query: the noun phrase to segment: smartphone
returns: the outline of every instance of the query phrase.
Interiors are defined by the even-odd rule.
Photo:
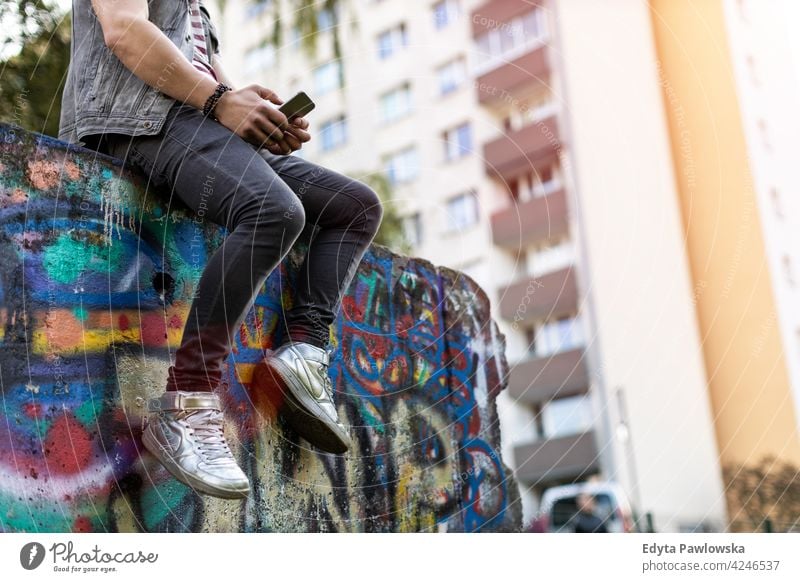
[[[290,99],[282,104],[278,109],[280,111],[286,116],[289,121],[296,117],[302,117],[314,109],[315,105],[305,92],[300,91]]]

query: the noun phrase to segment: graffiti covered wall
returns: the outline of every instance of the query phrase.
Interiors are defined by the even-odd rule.
[[[292,305],[291,287],[311,232],[306,232],[278,269],[268,278],[240,329],[235,348],[226,364],[223,391],[227,435],[238,460],[250,477],[254,491],[246,501],[228,501],[200,495],[173,479],[140,445],[146,399],[163,391],[171,353],[177,348],[189,303],[207,257],[223,241],[224,229],[203,221],[163,193],[149,190],[142,177],[131,174],[116,160],[0,124],[0,471],[0,531],[516,531],[521,519],[516,484],[500,457],[500,436],[495,401],[507,374],[503,337],[491,319],[487,296],[473,281],[460,273],[372,246],[361,265],[332,328],[333,353],[331,369],[339,412],[352,431],[355,447],[344,456],[329,455],[312,449],[282,421],[279,400],[256,381],[262,352],[278,342],[283,331],[281,313]]]

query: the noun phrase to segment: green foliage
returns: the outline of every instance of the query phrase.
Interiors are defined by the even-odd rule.
[[[326,32],[330,33],[330,39],[334,60],[341,60],[342,54],[342,47],[341,43],[343,26],[339,23],[339,18],[346,0],[288,0],[288,7],[278,0],[272,3],[272,29],[267,41],[274,47],[280,48],[284,40],[284,28],[287,24],[296,31],[299,37],[301,47],[308,59],[313,62],[316,58],[318,45],[321,34]],[[323,13],[327,13],[328,21],[323,29],[320,28],[320,20]],[[357,27],[357,23],[351,21],[350,26],[353,28]],[[343,72],[340,71],[341,80],[344,85]],[[250,0],[250,2],[259,2],[265,0]]]
[[[405,237],[402,220],[399,214],[396,202],[393,198],[390,185],[386,176],[382,173],[371,173],[359,176],[360,180],[370,186],[378,195],[381,200],[383,208],[383,216],[380,228],[373,242],[389,247],[394,252],[407,255],[411,253],[413,249]]]
[[[70,55],[70,18],[62,16],[46,2],[38,1],[20,0],[16,2],[4,2],[0,11],[0,20],[8,26],[3,26],[2,39],[4,51],[15,45],[21,45],[21,50],[0,64],[0,119],[20,126],[27,129],[55,136],[58,132],[61,97]]]
[[[2,45],[0,49],[0,54],[5,54],[7,49],[11,46],[22,44],[38,36],[43,31],[54,30],[60,18],[60,12],[54,8],[52,2],[41,0],[6,0],[0,4],[0,21],[3,25],[0,29],[0,41]]]

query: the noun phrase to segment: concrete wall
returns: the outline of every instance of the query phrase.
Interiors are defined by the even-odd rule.
[[[147,191],[142,180],[123,169],[118,161],[0,124],[0,382],[0,531],[498,531],[520,528],[517,486],[501,458],[495,399],[506,383],[505,339],[491,319],[488,298],[474,282],[459,273],[373,246],[364,259],[331,332],[335,348],[331,369],[340,414],[351,427],[356,445],[348,455],[334,456],[314,451],[280,420],[280,402],[252,383],[263,349],[273,346],[283,333],[281,311],[292,304],[291,286],[310,231],[266,282],[241,327],[236,348],[226,364],[224,396],[229,440],[253,484],[253,494],[243,502],[202,497],[173,479],[140,445],[145,400],[163,390],[171,350],[177,348],[190,300],[208,254],[220,245],[226,231],[199,219],[160,192]]]

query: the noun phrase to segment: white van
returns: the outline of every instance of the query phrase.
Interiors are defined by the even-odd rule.
[[[532,530],[542,532],[572,532],[569,522],[577,511],[577,498],[582,492],[592,495],[595,500],[595,514],[604,521],[609,533],[627,533],[635,531],[631,508],[626,495],[618,484],[611,482],[589,481],[580,483],[551,487],[544,492],[541,500],[539,513]]]

